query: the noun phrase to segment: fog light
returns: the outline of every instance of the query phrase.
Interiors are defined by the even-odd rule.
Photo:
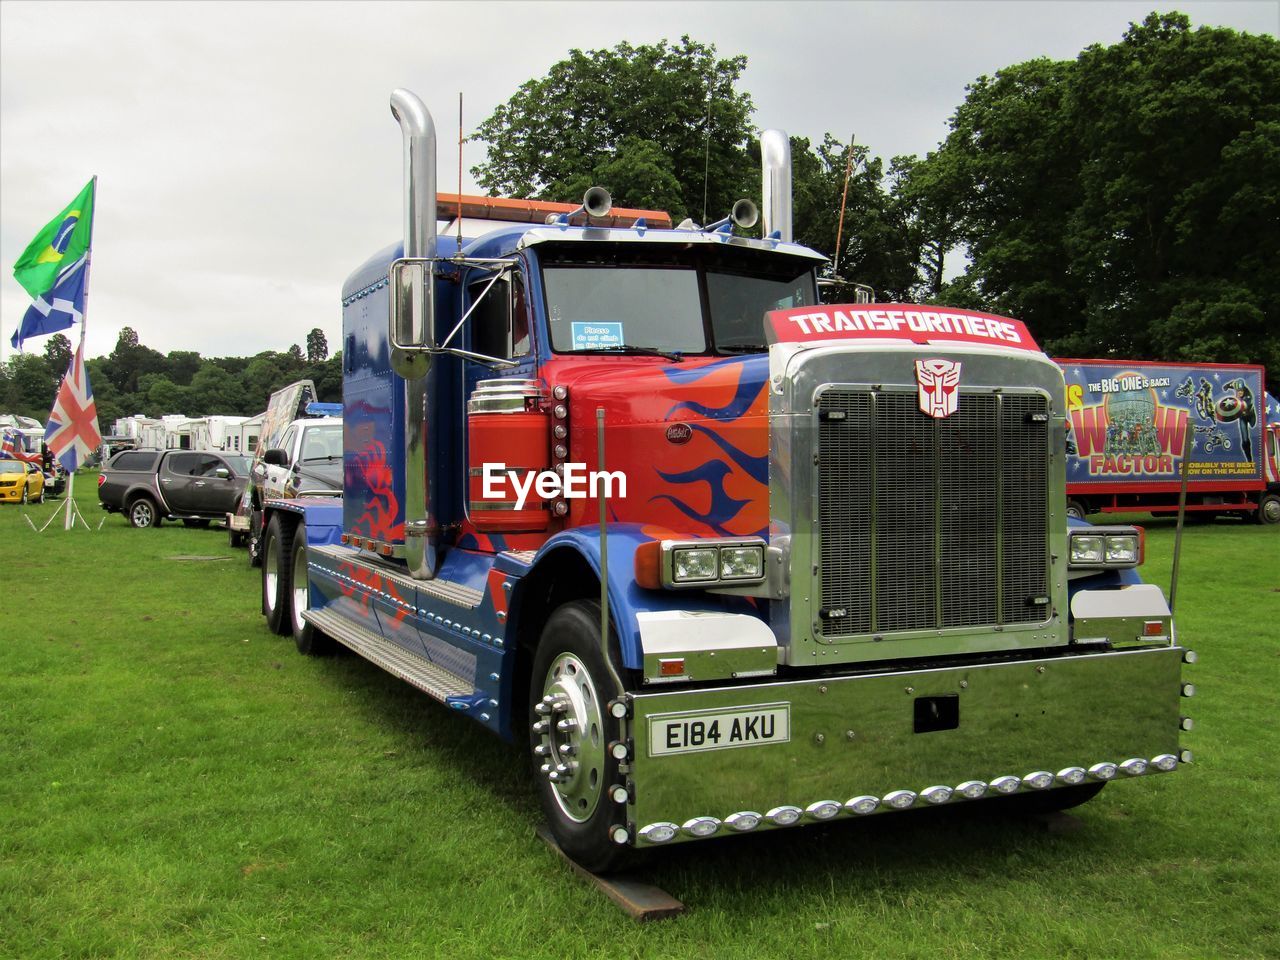
[[[748,811],[731,814],[723,823],[731,829],[740,832],[754,830],[760,823],[763,818],[759,813]]]
[[[1183,750],[1180,754],[1179,758],[1181,763],[1189,764],[1193,762],[1193,756],[1192,752],[1188,750]]]
[[[1181,696],[1189,698],[1195,696],[1196,690],[1195,685],[1191,683],[1184,683],[1181,688]]]
[[[998,793],[1007,795],[1012,794],[1018,791],[1021,785],[1021,781],[1016,776],[1002,776],[995,779],[990,782],[990,787]]]
[[[862,815],[872,814],[880,806],[880,801],[878,797],[867,795],[863,795],[850,799],[845,805],[846,809],[855,814]]]
[[[624,804],[628,802],[629,798],[627,788],[621,785],[615,785],[611,790],[611,798],[615,803]]]
[[[1126,774],[1130,776],[1136,776],[1144,774],[1146,772],[1148,764],[1146,760],[1141,758],[1131,758],[1119,764],[1119,769]]]
[[[1104,549],[1103,538],[1099,536],[1071,536],[1070,541],[1070,563],[1102,563],[1104,555]]]
[[[988,787],[985,782],[978,780],[971,780],[960,784],[956,788],[956,792],[966,799],[977,799],[982,797],[986,794]]]
[[[885,796],[883,802],[892,808],[901,810],[909,808],[914,805],[918,795],[912,791],[906,790],[898,790],[890,793]]]
[[[668,842],[676,836],[679,829],[676,824],[668,822],[658,822],[646,826],[639,831],[639,836],[648,842],[658,844]]]
[[[725,547],[720,550],[720,575],[722,579],[757,579],[762,576],[763,566],[763,546],[748,546],[746,547]]]
[[[1068,767],[1058,772],[1056,776],[1057,780],[1064,784],[1071,785],[1076,785],[1082,783],[1086,778],[1086,772],[1084,768],[1080,767]]]
[[[928,787],[921,791],[920,797],[931,804],[941,804],[945,803],[951,799],[953,791],[950,786],[937,785]]]
[[[816,802],[810,805],[806,808],[806,812],[815,819],[820,820],[828,820],[837,816],[842,808],[842,805],[838,801],[829,800]]]
[[[615,826],[611,832],[611,837],[614,842],[620,845],[626,844],[630,839],[628,829],[624,826]]]
[[[713,817],[697,817],[686,822],[682,829],[692,836],[700,838],[710,836],[719,830],[720,821]]]
[[[1151,765],[1160,771],[1167,772],[1174,770],[1178,764],[1178,759],[1175,755],[1169,754],[1163,754],[1152,758]]]
[[[1179,725],[1181,730],[1186,731],[1191,731],[1194,726],[1194,722],[1192,718],[1188,717],[1181,717]]]
[[[718,551],[714,548],[686,548],[673,551],[673,580],[677,582],[688,582],[711,581],[717,579],[718,569]]]
[[[1118,770],[1117,764],[1110,762],[1101,762],[1090,767],[1088,771],[1089,776],[1096,780],[1103,781],[1108,781],[1114,779]]]
[[[623,761],[627,759],[630,753],[627,743],[620,741],[615,741],[611,743],[609,748],[611,756],[616,760]]]
[[[778,826],[788,826],[797,822],[801,817],[803,812],[798,807],[788,805],[776,807],[766,813],[766,818]]]

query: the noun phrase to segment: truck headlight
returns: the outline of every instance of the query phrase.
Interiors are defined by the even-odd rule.
[[[1098,564],[1102,563],[1104,556],[1103,538],[1099,536],[1075,535],[1070,538],[1071,545],[1070,560],[1071,564]]]
[[[674,550],[672,557],[672,579],[677,583],[709,581],[717,579],[718,571],[718,551],[713,548],[684,548]]]
[[[1136,563],[1138,556],[1138,539],[1136,535],[1115,535],[1105,537],[1105,560],[1109,563]]]
[[[759,538],[727,538],[723,540],[709,538],[683,541],[670,540],[652,541],[640,545],[635,552],[635,578],[638,585],[651,589],[704,589],[720,586],[743,586],[761,582],[765,579],[765,542]]]
[[[753,545],[740,547],[724,547],[720,549],[720,578],[727,580],[758,579],[762,575],[764,550],[762,545]]]
[[[1069,532],[1069,565],[1073,568],[1121,568],[1138,566],[1142,562],[1143,548],[1143,531],[1137,527],[1092,527]]]

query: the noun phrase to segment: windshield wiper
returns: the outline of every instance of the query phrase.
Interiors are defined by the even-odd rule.
[[[684,358],[680,352],[665,351],[655,347],[628,345],[611,345],[594,348],[576,349],[571,352],[578,354],[622,353],[659,356],[663,357],[674,362],[682,362]]]
[[[718,345],[717,350],[722,353],[728,353],[733,354],[763,352],[767,350],[767,346],[763,344],[732,344],[728,345]]]

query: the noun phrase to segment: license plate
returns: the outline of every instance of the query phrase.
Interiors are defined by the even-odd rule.
[[[649,756],[657,756],[762,745],[789,741],[789,703],[777,703],[722,710],[708,710],[656,715],[648,717]]]

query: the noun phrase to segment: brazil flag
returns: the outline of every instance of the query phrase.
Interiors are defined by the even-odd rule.
[[[43,295],[53,287],[61,270],[75,262],[90,248],[95,181],[91,180],[71,203],[42,229],[15,263],[14,276],[34,299]]]

